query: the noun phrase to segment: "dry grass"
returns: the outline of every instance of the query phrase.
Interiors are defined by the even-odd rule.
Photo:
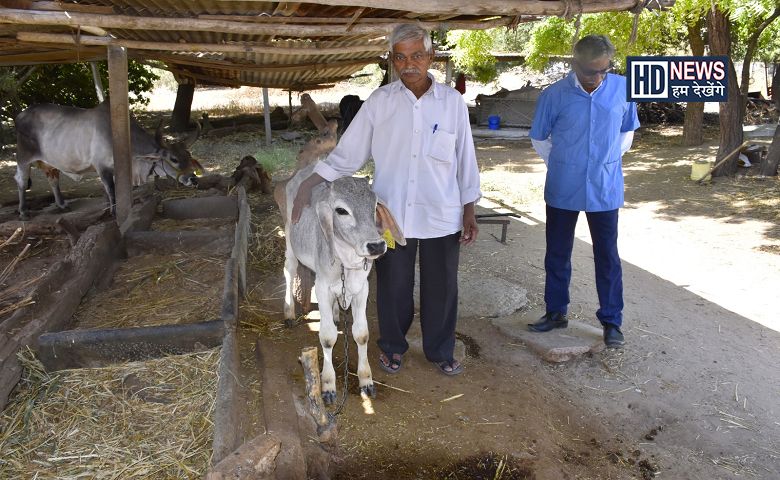
[[[74,321],[78,328],[109,328],[132,327],[190,323],[215,319],[219,316],[223,288],[225,258],[177,253],[169,255],[148,254],[132,257],[122,264],[114,277],[113,284],[109,289],[88,295],[82,303],[74,316]]]
[[[103,368],[71,370],[48,374],[28,349],[18,355],[24,367],[22,379],[8,406],[0,418],[0,478],[50,479],[79,478],[120,479],[137,478],[199,478],[205,473],[210,461],[213,424],[210,418],[214,409],[219,349]]]

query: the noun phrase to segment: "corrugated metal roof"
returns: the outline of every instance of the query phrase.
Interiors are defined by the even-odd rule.
[[[364,0],[365,5],[353,0],[324,0],[313,3],[273,2],[238,0],[91,0],[72,2],[21,0],[0,0],[0,65],[77,62],[106,58],[106,43],[116,43],[127,46],[130,57],[161,61],[178,76],[191,78],[200,84],[265,86],[301,90],[341,80],[359,71],[367,64],[379,61],[386,48],[382,39],[397,22],[421,21],[434,28],[466,27],[483,28],[488,25],[507,25],[524,20],[515,13],[503,16],[500,10],[521,3],[501,0],[475,7],[479,2],[454,1],[451,9],[443,8],[440,3]],[[631,0],[614,1],[615,9],[625,9]],[[551,9],[570,2],[550,0]],[[459,9],[480,13],[460,14]],[[418,5],[422,12],[410,11]]]

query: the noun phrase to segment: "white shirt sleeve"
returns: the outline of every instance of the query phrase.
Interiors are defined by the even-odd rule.
[[[549,156],[552,148],[552,142],[549,137],[547,139],[541,140],[531,139],[532,145],[534,149],[544,161],[545,165],[547,165],[549,160]]]
[[[318,174],[327,181],[333,181],[340,177],[351,176],[363,166],[370,156],[373,131],[373,122],[369,111],[370,105],[368,100],[361,107],[351,123],[340,139],[337,145],[325,159],[317,162],[313,172]]]
[[[631,147],[632,145],[634,135],[634,131],[630,131],[626,132],[621,132],[620,137],[620,141],[621,155],[625,154]]]
[[[461,103],[459,124],[457,133],[456,146],[456,152],[458,165],[457,172],[457,179],[460,192],[460,200],[462,206],[472,202],[476,202],[481,198],[482,194],[480,188],[480,176],[473,139],[468,114],[468,109],[464,101],[459,96],[457,100]]]

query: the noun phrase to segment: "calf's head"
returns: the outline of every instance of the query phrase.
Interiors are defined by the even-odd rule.
[[[402,245],[406,244],[390,212],[379,204],[375,194],[370,188],[368,180],[364,178],[344,177],[325,185],[325,194],[315,205],[319,224],[326,238],[331,239],[330,244],[334,250],[332,253],[344,260],[356,256],[374,260],[385,253],[388,246],[382,234],[387,230],[394,234],[394,240]]]
[[[162,121],[155,132],[155,139],[159,147],[159,160],[154,163],[153,170],[156,175],[161,176],[168,176],[176,179],[185,186],[197,186],[197,176],[203,173],[203,168],[196,159],[192,157],[189,149],[199,137],[201,129],[200,124],[197,124],[196,131],[183,140],[175,143],[169,143],[163,138]]]

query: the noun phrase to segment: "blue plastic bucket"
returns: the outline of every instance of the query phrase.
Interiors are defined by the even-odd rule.
[[[488,128],[491,130],[498,130],[500,127],[500,116],[496,115],[492,115],[488,117]]]

